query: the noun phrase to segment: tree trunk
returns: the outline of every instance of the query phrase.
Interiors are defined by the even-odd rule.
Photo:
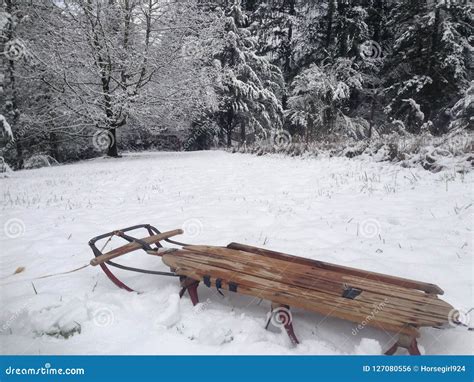
[[[221,125],[220,126],[218,134],[218,142],[219,146],[223,146],[225,143],[225,135],[226,137],[225,127]]]
[[[17,169],[22,169],[24,166],[24,162],[22,146],[20,141],[18,140],[16,140],[16,144],[17,162]]]
[[[283,46],[284,50],[284,57],[283,74],[286,81],[289,81],[292,71],[292,50],[293,28],[293,18],[296,14],[295,5],[295,0],[290,0],[288,3],[289,9],[288,13],[291,17],[289,23],[286,41],[285,41]]]
[[[382,0],[376,0],[375,4],[374,5],[375,13],[375,17],[376,19],[374,23],[374,27],[373,40],[377,42],[380,42],[382,38],[383,21],[384,9],[384,1]]]
[[[24,163],[22,145],[20,140],[21,136],[17,130],[19,117],[20,115],[18,105],[18,97],[16,85],[15,68],[15,62],[11,59],[7,60],[6,76],[8,79],[6,90],[9,90],[9,95],[7,91],[6,97],[11,103],[8,114],[12,117],[10,122],[13,134],[15,138],[17,158],[17,168],[22,170]],[[14,37],[14,28],[13,15],[15,11],[13,3],[11,0],[6,0],[6,12],[11,15],[11,18],[7,25],[6,32],[6,37],[8,41],[12,41]]]
[[[376,106],[375,97],[377,95],[374,95],[372,99],[371,106],[370,116],[369,125],[368,138],[370,139],[372,138],[373,126],[373,122],[375,110],[375,104]]]
[[[427,60],[427,64],[426,73],[431,76],[433,72],[433,68],[435,61],[435,53],[437,49],[439,35],[440,17],[440,8],[438,7],[435,11],[435,16],[432,28],[433,28],[431,36],[431,41],[429,53],[429,59]]]
[[[347,57],[349,52],[348,39],[348,26],[346,21],[347,17],[347,9],[348,5],[346,4],[346,0],[339,0],[338,6],[337,10],[338,10],[339,17],[343,20],[343,24],[339,27],[340,29],[337,38],[339,41],[339,55],[342,57]]]
[[[108,130],[109,145],[108,148],[107,155],[111,157],[119,157],[116,139],[116,128],[121,125],[117,125],[117,118],[113,112],[112,98],[110,86],[110,82],[112,78],[112,68],[110,64],[110,56],[107,49],[104,48],[100,41],[98,33],[96,29],[96,24],[93,20],[89,20],[91,25],[92,39],[92,43],[95,49],[94,56],[95,63],[99,70],[102,88],[104,103],[103,105],[105,114],[107,118],[107,123],[111,126]],[[85,7],[86,14],[92,14],[91,4],[89,1]],[[122,70],[122,78],[126,79],[126,73]],[[126,35],[124,38],[129,39]]]
[[[304,141],[307,145],[309,143],[310,133],[311,132],[314,130],[314,122],[313,118],[309,118],[309,120],[307,124],[305,125],[304,130]]]
[[[333,21],[335,9],[335,1],[337,0],[329,0],[329,6],[327,16],[327,23],[325,41],[325,47],[326,49],[330,47],[332,38],[332,33]]]
[[[230,108],[227,112],[226,130],[227,136],[227,147],[231,147],[232,143],[232,139],[233,123],[233,118],[234,118],[233,114],[233,110]]]
[[[245,144],[246,140],[246,131],[245,124],[243,123],[241,123],[240,128],[240,142],[242,145]]]
[[[54,132],[50,132],[49,137],[50,150],[50,154],[53,158],[59,162],[60,160],[59,155],[57,138],[55,133]]]
[[[116,128],[114,128],[109,130],[109,135],[108,135],[110,139],[107,155],[111,157],[119,157],[118,152],[117,142],[116,133]]]

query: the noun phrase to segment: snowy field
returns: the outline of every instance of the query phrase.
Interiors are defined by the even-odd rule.
[[[87,264],[93,256],[86,242],[101,233],[140,223],[149,223],[163,230],[183,227],[187,233],[177,240],[200,244],[223,245],[235,241],[349,266],[436,283],[445,291],[444,299],[459,309],[467,310],[473,306],[473,174],[462,175],[452,170],[434,174],[421,169],[405,169],[392,164],[340,158],[303,159],[274,156],[257,156],[212,152],[130,154],[120,159],[96,159],[70,165],[17,172],[0,181],[0,279],[0,351],[9,354],[377,354],[394,342],[391,334],[366,327],[354,335],[355,324],[299,310],[292,311],[295,331],[302,344],[293,348],[285,333],[263,329],[270,303],[225,292],[225,297],[202,285],[199,289],[201,304],[193,307],[187,294],[180,301],[178,279],[118,272],[128,284],[142,293],[130,293],[116,288],[98,268],[90,266],[71,274],[39,279],[34,278],[71,270]],[[421,329],[420,349],[427,354],[473,354],[473,333],[461,328],[443,330]],[[124,256],[122,262],[167,271],[159,258],[136,252]],[[20,266],[25,268],[21,273],[13,274]]]

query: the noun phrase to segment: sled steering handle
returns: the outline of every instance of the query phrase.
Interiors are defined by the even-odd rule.
[[[96,257],[91,260],[90,263],[93,266],[99,265],[112,259],[117,257],[142,248],[144,247],[138,242],[132,242],[130,243],[112,250],[106,253]],[[139,240],[147,244],[154,244],[158,242],[183,233],[182,228],[173,230],[154,235],[141,239]]]

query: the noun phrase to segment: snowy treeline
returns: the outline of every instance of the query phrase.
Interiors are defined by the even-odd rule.
[[[449,0],[261,0],[4,0],[0,15],[1,86],[0,125],[4,131],[0,155],[18,169],[34,154],[48,155],[59,162],[93,156],[102,151],[116,157],[121,149],[141,149],[153,147],[155,141],[164,137],[172,142],[175,149],[200,149],[215,146],[243,146],[268,139],[312,143],[334,138],[366,141],[387,134],[413,135],[430,134],[438,136],[458,130],[471,130],[473,110],[473,63],[472,14],[469,2]]]

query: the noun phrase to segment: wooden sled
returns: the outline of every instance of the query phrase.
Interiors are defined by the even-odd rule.
[[[110,279],[118,286],[131,291],[129,287],[115,277],[106,264],[131,271],[179,277],[182,288],[180,297],[187,291],[194,305],[199,302],[197,288],[201,283],[208,287],[265,299],[271,301],[272,313],[268,318],[284,327],[294,345],[299,343],[293,328],[290,307],[305,309],[323,315],[351,321],[359,325],[367,325],[397,334],[398,340],[384,353],[390,355],[395,353],[399,347],[406,348],[411,355],[420,355],[417,343],[420,327],[442,328],[455,319],[454,307],[437,297],[444,292],[437,285],[371,272],[290,255],[233,242],[226,247],[188,245],[169,239],[183,231],[177,230],[161,233],[151,225],[142,225],[108,233],[92,239],[89,243],[96,257],[91,261],[91,265],[100,265]],[[171,268],[171,272],[158,272],[133,268],[114,263],[111,259],[138,249],[143,249],[149,254],[163,257],[162,261]],[[106,253],[99,251],[95,245],[96,241],[118,235],[130,243]],[[142,240],[129,236],[125,232],[144,227],[150,235]],[[163,248],[159,241],[166,241],[182,248]]]

